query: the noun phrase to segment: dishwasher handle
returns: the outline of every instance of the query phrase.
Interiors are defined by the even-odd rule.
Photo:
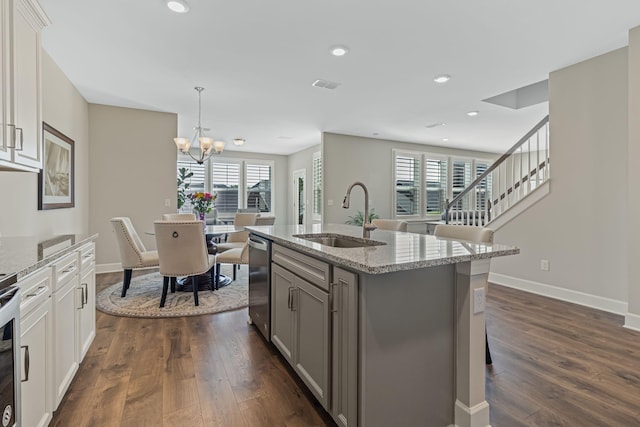
[[[264,241],[252,240],[254,239],[249,238],[248,243],[249,246],[255,249],[263,251],[268,251],[268,243]]]

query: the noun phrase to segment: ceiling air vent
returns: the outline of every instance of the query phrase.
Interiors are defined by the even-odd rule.
[[[332,82],[327,80],[319,79],[312,83],[312,86],[328,89],[332,90],[337,88],[340,84],[341,83]]]

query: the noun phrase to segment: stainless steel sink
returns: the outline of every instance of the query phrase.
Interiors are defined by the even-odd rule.
[[[314,234],[298,234],[292,236],[327,246],[339,248],[353,248],[368,247],[386,245],[386,243],[378,241],[344,235],[329,233],[318,233]]]

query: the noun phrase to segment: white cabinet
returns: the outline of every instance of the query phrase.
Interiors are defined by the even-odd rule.
[[[327,409],[329,402],[329,321],[328,264],[278,246],[273,245],[272,280],[272,309],[271,340],[322,405]],[[299,276],[309,277],[312,282]],[[287,269],[278,264],[286,265]]]
[[[21,418],[23,427],[46,427],[52,418],[52,407],[50,397],[52,378],[51,356],[52,340],[51,328],[52,323],[51,286],[51,268],[46,267],[18,281],[22,291],[21,314],[21,380]]]
[[[94,242],[83,247],[78,251],[80,267],[80,280],[76,295],[76,308],[77,342],[77,360],[80,361],[84,358],[95,336],[95,271]]]
[[[40,5],[34,0],[0,0],[2,4],[1,10],[2,68],[0,108],[2,128],[0,132],[0,168],[20,169],[30,171],[37,171],[42,167],[43,159],[41,99],[42,95],[41,78],[41,61],[40,57],[41,47],[40,32],[49,22]]]
[[[75,252],[64,257],[53,265],[54,284],[53,301],[53,340],[54,344],[53,353],[53,399],[54,409],[58,406],[70,384],[79,366],[79,361],[77,347],[77,327],[76,314],[78,287],[79,289],[78,267],[79,259]]]

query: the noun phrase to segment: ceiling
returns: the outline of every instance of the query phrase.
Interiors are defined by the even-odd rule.
[[[346,1],[254,0],[188,0],[190,12],[182,15],[169,11],[164,0],[39,0],[53,24],[43,31],[43,46],[88,102],[178,113],[180,136],[191,137],[197,121],[197,93],[192,87],[202,85],[202,123],[210,136],[227,141],[227,149],[287,155],[320,142],[322,131],[486,151],[503,152],[547,114],[548,102],[516,110],[480,101],[546,79],[549,72],[626,45],[629,29],[640,24],[640,0],[548,0],[526,1],[500,0],[354,0]],[[340,83],[333,91],[310,86],[318,78]],[[350,52],[341,58],[330,55],[329,47],[338,44],[348,45]],[[449,82],[437,85],[432,79],[441,73],[453,76]],[[240,136],[248,141],[243,147],[234,147],[230,140]],[[474,118],[465,114],[474,109],[481,113]],[[426,125],[440,122],[447,124],[429,129]]]

